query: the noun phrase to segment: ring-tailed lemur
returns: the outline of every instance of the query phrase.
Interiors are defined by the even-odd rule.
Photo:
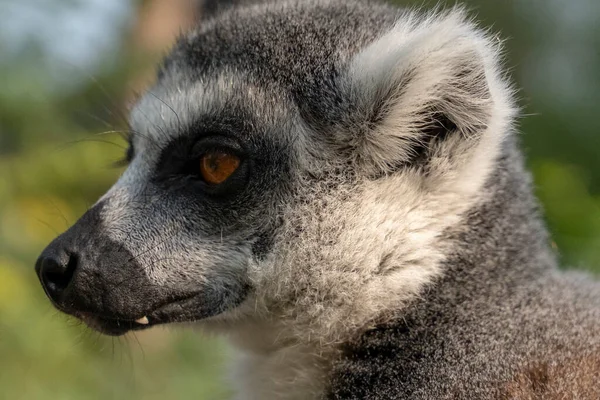
[[[36,270],[49,297],[58,308],[81,319],[94,329],[113,335],[172,322],[197,321],[207,329],[227,333],[241,354],[235,377],[241,399],[600,399],[600,285],[586,276],[558,271],[516,142],[514,124],[516,111],[513,92],[499,66],[499,41],[470,22],[461,10],[422,14],[372,2],[337,0],[288,1],[229,8],[212,16],[179,40],[160,68],[157,82],[132,111],[128,168],[118,181],[76,224],[50,244],[37,261]]]

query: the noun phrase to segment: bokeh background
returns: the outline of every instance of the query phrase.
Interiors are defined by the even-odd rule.
[[[32,271],[38,253],[58,233],[64,230],[111,185],[122,170],[113,164],[122,157],[125,144],[119,133],[126,128],[127,105],[154,78],[154,65],[180,31],[193,24],[202,11],[198,0],[0,0],[0,399],[229,399],[231,386],[223,379],[228,350],[224,343],[189,329],[160,328],[116,339],[103,337],[51,309]],[[596,0],[475,0],[465,2],[482,23],[507,38],[507,65],[520,90],[522,141],[556,246],[566,267],[600,271],[600,23],[600,2]],[[398,4],[431,6],[438,1],[419,1],[397,1]]]

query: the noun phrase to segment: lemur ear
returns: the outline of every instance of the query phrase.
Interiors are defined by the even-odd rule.
[[[410,15],[400,19],[394,28],[367,47],[352,60],[343,86],[349,103],[349,123],[344,130],[344,147],[352,149],[357,161],[377,173],[392,172],[402,166],[425,165],[433,159],[447,158],[458,152],[464,152],[478,143],[484,135],[496,135],[507,130],[513,114],[511,91],[498,72],[498,60],[499,46],[466,20],[461,10],[454,10],[446,14],[430,16],[424,20]]]

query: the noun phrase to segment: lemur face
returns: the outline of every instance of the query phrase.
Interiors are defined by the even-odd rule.
[[[139,103],[132,112],[130,146],[127,152],[130,164],[117,183],[72,227],[52,243],[41,256],[37,267],[47,293],[58,308],[79,317],[93,327],[109,334],[117,334],[161,323],[198,320],[221,313],[240,304],[252,289],[247,270],[269,252],[278,209],[291,189],[292,126],[284,113],[271,110],[252,109],[249,105],[258,106],[257,100],[246,96],[261,96],[258,91],[249,93],[247,87],[236,87],[231,77],[208,82],[175,81],[165,76]],[[266,113],[272,118],[259,120],[260,115]],[[278,99],[270,99],[264,104],[275,103]]]
[[[115,185],[71,228],[52,242],[40,257],[35,268],[48,295],[59,309],[80,318],[93,328],[112,335],[163,323],[223,319],[230,323],[248,318],[287,318],[328,340],[336,341],[337,331],[363,325],[372,316],[406,300],[437,274],[445,251],[440,237],[479,197],[513,112],[509,89],[497,73],[497,48],[458,11],[424,17],[369,3],[315,1],[257,6],[226,12],[180,40],[161,68],[156,85],[146,93],[132,111],[128,168]]]

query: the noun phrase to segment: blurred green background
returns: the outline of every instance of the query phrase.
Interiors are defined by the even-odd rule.
[[[122,170],[113,166],[125,149],[118,131],[126,128],[126,106],[152,78],[154,64],[172,41],[175,34],[192,23],[200,8],[195,0],[0,0],[0,399],[210,399],[229,398],[230,391],[224,377],[227,348],[222,342],[185,328],[159,328],[118,339],[105,338],[53,310],[33,274],[33,264],[39,252],[58,233],[64,230],[109,187]],[[475,1],[466,2],[478,20],[507,38],[507,65],[520,90],[522,141],[554,241],[565,266],[600,271],[600,23],[600,3],[596,0],[553,0]],[[418,1],[397,3],[433,5],[438,2]]]

